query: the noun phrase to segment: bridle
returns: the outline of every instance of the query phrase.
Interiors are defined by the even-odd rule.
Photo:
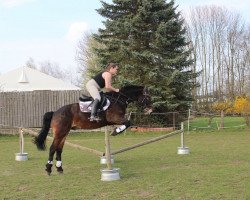
[[[150,96],[147,91],[147,89],[148,88],[144,87],[143,92],[143,99],[138,103],[140,103],[145,107],[146,107],[146,103],[148,102],[143,102],[149,98],[147,97],[151,97]]]
[[[114,104],[118,103],[118,102],[122,104],[128,105],[129,103],[134,101],[134,100],[123,93],[122,92],[118,92],[118,96],[114,96],[115,93],[112,93],[112,96],[108,96],[111,98],[111,102],[113,99]],[[126,99],[123,98],[125,97]]]

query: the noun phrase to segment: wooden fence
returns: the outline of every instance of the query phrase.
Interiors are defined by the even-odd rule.
[[[28,127],[26,128],[35,127],[41,127],[42,125],[43,114],[49,111],[54,111],[63,106],[69,104],[73,103],[77,103],[79,98],[83,92],[79,90],[77,91],[43,91],[21,92],[0,92],[0,128],[7,128]]]

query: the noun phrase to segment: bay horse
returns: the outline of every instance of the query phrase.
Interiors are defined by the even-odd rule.
[[[75,103],[63,106],[54,112],[48,112],[44,114],[43,119],[43,125],[38,135],[32,140],[39,150],[46,150],[45,140],[51,127],[53,131],[53,141],[50,147],[48,161],[46,165],[46,170],[48,175],[50,175],[52,171],[53,161],[54,154],[56,153],[56,167],[58,172],[61,173],[63,172],[61,156],[66,137],[71,129],[94,129],[102,127],[109,125],[122,125],[122,126],[115,128],[111,135],[115,136],[116,135],[121,133],[128,128],[131,124],[129,120],[125,117],[127,105],[132,102],[136,102],[143,107],[146,114],[150,114],[152,112],[151,105],[151,99],[149,94],[147,88],[141,86],[129,85],[131,86],[126,86],[120,89],[120,92],[108,92],[102,94],[111,102],[107,110],[99,112],[100,121],[89,121],[90,113],[85,113],[80,110],[79,103]]]

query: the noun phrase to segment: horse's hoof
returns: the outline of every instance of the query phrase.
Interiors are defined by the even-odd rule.
[[[52,170],[45,169],[45,171],[47,172],[47,176],[48,174],[50,177]]]
[[[118,133],[114,130],[110,135],[112,136],[116,136]]]
[[[52,164],[48,164],[47,162],[46,167],[46,169],[45,170],[50,177],[51,171],[52,173],[51,167],[52,169]]]
[[[47,171],[47,175],[50,176],[51,174],[51,172],[49,172],[46,170]]]
[[[57,167],[57,172],[61,174],[63,173],[63,168],[61,167]]]

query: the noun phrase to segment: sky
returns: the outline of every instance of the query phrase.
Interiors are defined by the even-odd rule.
[[[62,68],[76,70],[77,66],[75,59],[77,43],[84,33],[94,32],[103,27],[102,22],[104,19],[95,11],[102,6],[99,0],[12,0],[0,0],[0,75],[16,68],[24,66],[31,57],[37,64],[47,61],[58,64]],[[250,23],[250,0],[176,0],[176,4],[179,5],[179,10],[184,11],[191,7],[207,5],[213,5],[224,6],[230,10],[239,12],[247,23]],[[111,4],[112,0],[103,0]]]

